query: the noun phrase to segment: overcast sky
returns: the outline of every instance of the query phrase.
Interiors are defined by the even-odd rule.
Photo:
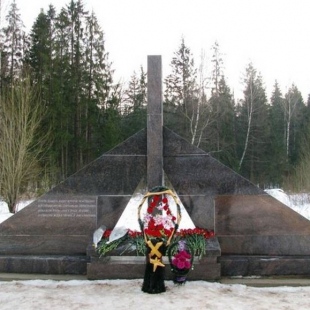
[[[122,77],[124,81],[129,79],[134,70],[138,72],[141,65],[146,69],[146,63],[147,55],[162,55],[164,76],[169,73],[171,61],[174,53],[180,45],[182,35],[194,56],[197,67],[199,65],[201,51],[205,52],[207,58],[211,58],[211,48],[215,41],[219,42],[220,50],[224,55],[225,74],[228,84],[235,93],[236,97],[242,96],[243,86],[241,82],[246,66],[251,62],[261,74],[265,83],[269,99],[276,78],[284,94],[293,82],[298,87],[306,102],[310,89],[310,0],[304,0],[126,0],[84,0],[85,9],[94,11],[105,34],[106,44],[106,49],[109,53],[117,78]],[[48,6],[51,2],[59,12],[60,8],[70,3],[70,0],[15,0],[27,29],[30,29],[41,8],[47,11]],[[11,0],[2,0],[3,10]]]

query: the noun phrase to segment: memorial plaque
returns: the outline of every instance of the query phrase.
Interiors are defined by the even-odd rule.
[[[60,198],[56,197],[52,198],[48,197],[49,198],[38,199],[38,217],[67,218],[72,218],[76,219],[85,218],[96,218],[97,202],[97,198],[90,198],[86,197],[82,198],[81,197],[71,198]]]

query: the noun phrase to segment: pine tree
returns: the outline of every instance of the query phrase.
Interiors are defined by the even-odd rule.
[[[104,111],[104,113],[101,113],[102,117],[102,125],[99,132],[101,133],[99,141],[104,141],[104,144],[100,148],[101,151],[99,155],[109,150],[119,143],[124,140],[122,129],[122,120],[120,108],[121,104],[121,89],[119,83],[110,88],[111,94],[107,103],[107,107]],[[127,136],[124,137],[127,138]]]
[[[118,97],[118,85],[113,85],[113,81],[111,65],[108,58],[108,54],[105,50],[104,34],[93,11],[91,14],[86,17],[85,48],[85,74],[83,74],[83,84],[85,84],[84,105],[83,121],[85,125],[84,128],[84,139],[86,147],[84,154],[84,162],[86,163],[98,156],[104,151],[110,148],[120,141],[118,133],[113,134],[106,140],[100,132],[108,130],[105,128],[116,128],[118,131],[120,127],[118,117],[119,111],[118,111],[120,102]],[[110,114],[114,116],[107,118],[105,114]],[[109,124],[114,120],[116,124]]]
[[[67,7],[66,14],[69,22],[67,28],[70,37],[69,46],[69,62],[70,66],[69,79],[69,103],[73,113],[72,117],[73,133],[74,138],[70,153],[72,157],[73,170],[76,171],[83,167],[83,150],[82,115],[83,111],[82,92],[83,88],[82,87],[83,63],[82,59],[84,51],[83,48],[84,32],[84,28],[82,24],[84,22],[85,12],[82,4],[80,0],[76,1],[71,0],[70,4]]]
[[[85,52],[86,58],[86,68],[85,83],[87,91],[86,104],[87,102],[84,119],[87,125],[85,129],[85,140],[88,147],[89,153],[85,158],[86,161],[93,159],[122,141],[121,140],[121,119],[120,114],[121,92],[119,84],[113,84],[113,72],[109,59],[108,54],[105,49],[104,34],[93,11],[86,19],[86,48]]]
[[[190,127],[190,121],[193,115],[192,112],[192,108],[195,100],[197,101],[195,94],[197,87],[196,79],[197,71],[194,65],[194,59],[189,47],[185,46],[184,38],[182,38],[180,48],[176,51],[171,63],[172,73],[168,75],[165,81],[166,88],[164,97],[165,103],[164,102],[168,118],[164,119],[167,125],[181,134],[191,140]],[[173,115],[175,119],[172,117],[168,117]],[[176,113],[176,115],[172,114]]]
[[[283,181],[283,177],[288,168],[287,166],[286,153],[286,137],[286,130],[284,114],[284,99],[278,84],[276,80],[274,85],[274,89],[272,93],[271,100],[270,110],[269,115],[270,133],[270,137],[269,162],[272,163],[269,168],[269,180],[272,186],[281,186]]]
[[[201,59],[198,72],[194,64],[194,59],[192,54],[190,48],[185,45],[184,38],[182,38],[181,44],[178,50],[176,51],[171,63],[172,71],[165,80],[166,88],[164,98],[164,124],[171,128],[189,140],[193,145],[200,146],[203,141],[204,132],[210,123],[210,108],[207,101],[206,92],[205,61],[204,53],[201,54]]]
[[[139,76],[134,72],[130,80],[128,85],[128,89],[125,90],[123,103],[124,107],[123,113],[122,128],[124,138],[126,138],[140,130],[146,126],[146,117],[147,89],[146,74],[141,65],[140,70],[140,74]]]
[[[50,6],[47,13],[41,11],[34,24],[31,31],[31,45],[27,60],[32,68],[32,81],[40,87],[42,101],[48,110],[48,116],[46,120],[46,126],[52,127],[53,137],[53,144],[49,151],[49,157],[50,165],[54,167],[51,178],[56,182],[67,177],[69,173],[73,171],[70,167],[69,152],[69,145],[72,140],[72,131],[70,125],[72,111],[68,102],[67,90],[69,89],[69,61],[68,57],[69,45],[67,26],[69,22],[66,15],[66,11],[62,9],[58,17],[54,7]]]
[[[3,41],[1,45],[2,46],[1,61],[1,83],[0,87],[5,87],[5,85],[11,85],[14,81],[14,79],[18,78],[21,73],[23,64],[23,59],[25,55],[28,45],[23,22],[17,6],[15,0],[12,1],[9,11],[6,17],[7,26],[2,29],[2,35]]]
[[[208,130],[209,136],[209,150],[212,154],[216,158],[226,165],[234,169],[237,169],[237,165],[235,143],[235,113],[234,100],[229,87],[227,85],[223,74],[220,80],[219,80],[216,92],[213,92],[209,101],[212,108],[212,116],[215,120],[211,124]]]
[[[34,70],[34,80],[41,85],[42,93],[42,98],[47,105],[49,113],[48,123],[52,126],[54,135],[54,143],[50,151],[51,160],[56,167],[60,167],[58,174],[58,179],[62,180],[98,156],[105,148],[102,132],[105,130],[106,120],[105,112],[115,108],[115,104],[120,102],[116,97],[117,91],[112,91],[113,83],[111,65],[108,59],[108,54],[105,50],[104,34],[99,25],[94,13],[89,14],[85,11],[81,1],[70,1],[69,5],[62,9],[57,16],[55,11],[51,6],[47,14],[41,12],[32,30],[32,46],[29,55],[29,62]]]
[[[56,13],[54,8],[51,4],[47,13],[42,10],[38,16],[33,26],[30,34],[31,46],[26,58],[27,63],[31,66],[33,74],[32,78],[35,84],[39,85],[41,92],[41,96],[44,100],[45,104],[49,107],[53,99],[53,70],[55,66],[54,60],[55,30],[55,15]]]
[[[310,113],[309,96],[306,107],[305,114],[302,131],[299,138],[298,156],[298,160],[294,167],[291,171],[288,178],[286,180],[286,185],[288,189],[297,192],[302,192],[307,193],[310,189]]]
[[[228,166],[236,168],[236,162],[234,128],[234,101],[230,90],[226,83],[224,72],[224,65],[221,52],[220,53],[219,45],[216,41],[212,48],[213,52],[212,60],[211,61],[213,65],[211,82],[212,80],[211,98],[208,100],[211,108],[211,114],[212,122],[209,127],[207,133],[208,147],[208,151],[213,153],[212,155]]]
[[[135,71],[133,74],[129,82],[128,88],[125,92],[125,96],[124,100],[125,106],[125,110],[128,114],[129,113],[136,110],[146,106],[146,90],[147,86],[146,81],[146,74],[144,71],[142,65],[140,68],[140,76],[138,77]]]
[[[25,61],[31,68],[31,75],[32,83],[37,86],[40,93],[41,103],[48,112],[42,122],[41,132],[45,132],[47,128],[52,127],[56,143],[58,143],[57,134],[59,130],[58,125],[54,126],[55,119],[54,118],[53,108],[56,94],[54,74],[55,64],[55,51],[54,47],[55,43],[55,16],[56,12],[54,7],[50,5],[47,14],[42,9],[34,23],[30,33],[30,48],[26,55]],[[57,171],[59,166],[56,159],[54,147],[48,149],[48,154],[45,165],[47,170],[46,172],[48,181],[54,185],[57,180]]]
[[[220,51],[219,45],[217,41],[216,41],[212,47],[213,53],[211,62],[213,63],[212,78],[213,85],[212,90],[212,95],[218,96],[219,94],[220,82],[222,79],[224,74],[223,73],[223,68],[224,64],[223,63],[222,54]]]
[[[74,163],[71,150],[71,145],[74,138],[72,120],[73,110],[70,99],[71,92],[70,77],[71,72],[70,67],[70,48],[69,44],[70,40],[70,34],[68,30],[69,22],[66,9],[62,8],[60,12],[56,17],[55,26],[55,38],[53,63],[53,100],[50,109],[52,126],[54,134],[54,142],[53,149],[55,156],[56,166],[60,167],[59,175],[59,179],[62,180],[74,172]]]

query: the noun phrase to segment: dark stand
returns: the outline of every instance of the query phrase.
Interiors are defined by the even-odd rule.
[[[152,259],[156,259],[156,258],[161,261],[162,257],[163,256],[165,255],[166,247],[165,243],[163,243],[158,249],[158,250],[162,255],[159,259],[156,255],[154,255],[150,256],[151,251],[152,251],[150,247],[147,248],[146,261],[146,265],[143,284],[142,287],[142,291],[148,293],[152,294],[156,294],[161,293],[166,291],[165,282],[164,284],[165,274],[165,267],[159,266],[157,266],[155,272],[154,269],[154,264],[149,261]],[[152,244],[155,246],[157,243],[163,241],[159,239],[154,239],[156,240],[151,240]]]

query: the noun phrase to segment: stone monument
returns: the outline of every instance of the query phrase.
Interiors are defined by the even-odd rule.
[[[144,257],[130,256],[122,257],[114,255],[103,260],[98,258],[91,247],[93,232],[103,224],[109,229],[113,229],[135,192],[156,186],[165,179],[173,188],[193,222],[197,226],[215,231],[215,237],[208,241],[207,255],[194,262],[195,268],[191,273],[190,279],[201,280],[216,280],[223,276],[274,275],[310,275],[310,222],[306,219],[218,161],[207,153],[191,144],[162,124],[162,99],[161,56],[148,56],[148,97],[147,128],[140,131],[74,174],[12,217],[0,224],[0,272],[59,274],[87,274],[89,279],[142,278],[144,270]]]

